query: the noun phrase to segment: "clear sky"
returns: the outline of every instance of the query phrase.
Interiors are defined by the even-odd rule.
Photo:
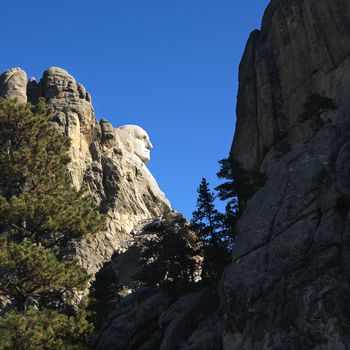
[[[67,70],[90,91],[97,118],[107,118],[115,127],[125,124],[138,124],[147,130],[154,146],[149,167],[160,186],[172,203],[174,209],[183,212],[189,219],[195,207],[197,195],[196,190],[202,177],[206,177],[212,187],[218,184],[215,174],[219,170],[217,161],[228,155],[234,133],[238,67],[249,33],[260,25],[263,12],[270,0],[62,0],[58,1],[42,0],[1,0],[1,48],[0,71],[17,66],[23,68],[28,75],[40,79],[43,71],[52,66],[58,66]]]

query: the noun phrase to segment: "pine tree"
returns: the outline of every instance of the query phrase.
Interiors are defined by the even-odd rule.
[[[11,242],[5,234],[0,237],[0,290],[2,294],[10,296],[12,301],[11,307],[19,311],[25,311],[29,305],[44,306],[54,305],[56,307],[58,304],[63,305],[67,303],[67,299],[63,302],[63,298],[67,292],[72,292],[75,290],[82,290],[86,287],[90,276],[85,273],[76,260],[64,261],[60,262],[58,259],[58,249],[51,250],[35,244],[28,240],[23,241],[19,243]]]
[[[218,178],[225,181],[214,189],[218,192],[219,199],[224,200],[228,200],[232,207],[237,209],[237,215],[239,214],[238,210],[242,203],[253,196],[262,186],[266,180],[266,176],[258,171],[246,171],[237,161],[233,166],[232,162],[228,157],[219,161],[220,169],[217,174]]]
[[[51,111],[42,100],[34,107],[29,104],[19,104],[15,101],[0,99],[0,295],[11,302],[5,307],[7,311],[0,316],[0,327],[1,349],[31,349],[35,350],[78,349],[86,348],[83,344],[91,330],[91,325],[86,321],[84,311],[72,308],[70,297],[73,292],[86,288],[89,277],[81,268],[76,260],[62,261],[60,257],[65,243],[71,239],[98,232],[105,228],[104,217],[96,211],[90,198],[81,191],[74,189],[68,169],[70,141],[50,121]]]
[[[232,245],[232,239],[236,223],[239,216],[239,207],[237,191],[237,182],[234,177],[231,161],[227,158],[226,158],[219,161],[220,167],[217,177],[221,180],[226,180],[214,189],[218,192],[218,197],[223,201],[227,201],[225,212],[223,220],[223,230],[225,231],[225,235],[231,240],[230,244]]]
[[[0,320],[0,350],[14,350],[18,349],[35,350],[88,350],[89,337],[92,331],[92,326],[86,320],[86,315],[84,311],[77,312],[76,316],[71,316],[47,309],[37,310],[33,308],[29,308],[25,313],[19,313],[12,311],[5,314]]]
[[[187,222],[180,214],[174,214],[170,219],[165,221],[152,223],[145,228],[148,236],[147,240],[143,240],[137,245],[141,252],[141,256],[140,260],[142,264],[141,272],[136,274],[135,278],[147,285],[153,287],[160,287],[169,291],[170,293],[178,295],[190,290],[194,285],[198,278],[199,262],[199,251],[200,247],[198,238],[194,234]]]
[[[70,145],[70,140],[59,132],[49,120],[51,111],[42,100],[34,107],[29,104],[17,104],[16,101],[0,99],[0,231],[9,232],[19,240],[29,237],[38,243],[50,246],[67,241],[72,238],[79,238],[88,233],[92,234],[104,229],[104,218],[94,208],[92,200],[84,195],[84,190],[78,191],[73,187],[70,175],[67,169],[69,158],[68,153]]]
[[[215,209],[215,195],[210,191],[208,182],[203,177],[198,189],[197,210],[193,212],[193,216],[192,223],[199,231],[204,243],[204,260],[202,268],[202,277],[204,281],[215,281],[220,278],[222,271],[229,261],[229,257],[232,246],[231,240],[224,228],[225,216]]]
[[[0,184],[1,194],[8,199],[14,195],[18,195],[24,191],[29,191],[33,189],[37,189],[44,193],[50,185],[49,181],[56,181],[60,184],[67,179],[68,175],[65,165],[69,164],[69,158],[68,153],[70,145],[70,140],[57,131],[49,121],[51,110],[42,99],[35,108],[29,104],[19,104],[14,100],[0,99]]]
[[[226,159],[219,160],[220,168],[219,172],[216,174],[218,178],[222,180],[226,180],[226,181],[215,188],[215,189],[218,193],[219,198],[224,201],[228,199],[230,203],[236,202],[237,195],[237,191],[235,182],[233,172],[232,166],[230,161],[228,158],[224,158]]]
[[[209,184],[205,178],[203,178],[197,190],[198,194],[197,203],[197,209],[193,213],[192,223],[200,230],[200,233],[205,241],[209,241],[215,244],[220,245],[220,230],[222,226],[223,215],[216,209],[214,202],[216,198],[214,194],[209,190]]]
[[[91,284],[89,297],[90,297],[88,308],[90,316],[89,318],[94,324],[95,331],[100,329],[110,313],[115,307],[117,303],[121,299],[119,294],[121,287],[114,271],[111,266],[111,262],[107,262],[99,272],[95,276],[95,281]]]

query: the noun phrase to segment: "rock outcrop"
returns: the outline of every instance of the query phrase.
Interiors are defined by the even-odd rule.
[[[76,82],[74,78],[67,72],[60,68],[53,67],[44,72],[42,79],[38,82],[32,77],[27,83],[27,77],[25,72],[19,68],[14,68],[7,71],[0,76],[0,97],[15,98],[21,103],[30,102],[35,105],[42,96],[52,108],[53,112],[52,122],[66,135],[71,138],[71,162],[69,167],[74,185],[78,188],[85,186],[92,195],[101,212],[107,215],[107,231],[87,238],[81,242],[72,242],[73,247],[83,266],[91,273],[95,273],[115,252],[124,250],[133,242],[132,231],[141,227],[147,221],[158,218],[171,209],[170,204],[142,160],[134,152],[133,143],[140,142],[127,132],[119,128],[113,128],[111,124],[103,119],[99,122],[95,117],[90,95],[82,85]],[[149,151],[146,143],[145,152]]]
[[[164,350],[216,350],[221,349],[221,321],[216,313],[217,301],[217,296],[213,295],[211,291],[207,289],[186,295],[176,300],[166,291],[145,289],[141,288],[128,296],[118,304],[118,308],[109,317],[95,342],[96,350],[118,349],[122,350],[153,350],[157,349]]]
[[[274,153],[274,147],[284,139],[291,143],[298,143],[307,141],[312,135],[309,129],[300,124],[299,119],[303,109],[303,104],[308,96],[317,92],[334,100],[338,106],[338,124],[347,121],[347,114],[350,108],[350,103],[347,97],[350,92],[349,65],[350,47],[349,42],[349,23],[350,3],[345,0],[336,1],[316,0],[272,0],[264,14],[261,31],[253,31],[248,41],[240,66],[236,134],[231,151],[236,162],[242,163],[246,169],[268,168],[269,153]]]
[[[246,173],[263,172],[267,180],[252,198],[239,198],[246,204],[237,228],[233,259],[221,282],[222,303],[226,312],[224,325],[223,348],[229,350],[275,349],[350,349],[350,298],[350,229],[349,225],[350,151],[350,2],[346,0],[333,1],[323,0],[272,0],[265,13],[261,30],[253,32],[248,41],[240,67],[236,130],[231,155],[235,169],[243,169]],[[336,110],[326,106],[335,103]]]
[[[21,103],[26,103],[27,101],[26,86],[27,88],[27,76],[24,71],[17,67],[18,68],[13,68],[3,73],[0,77],[0,96],[4,98],[13,98],[17,99]]]
[[[135,233],[135,244],[122,254],[115,254],[106,267],[113,270],[119,285],[127,296],[117,304],[115,311],[110,313],[107,320],[94,338],[94,348],[101,350],[111,349],[116,350],[153,350],[157,349],[166,350],[188,349],[213,350],[221,349],[221,329],[222,324],[221,315],[218,309],[219,301],[216,289],[198,285],[189,286],[184,284],[180,294],[180,288],[173,285],[167,288],[153,288],[144,286],[140,287],[139,275],[146,273],[140,262],[140,257],[148,243],[160,231],[171,230],[172,234],[184,237],[189,245],[197,251],[202,246],[189,223],[179,213],[172,213],[162,220],[156,220],[144,227],[142,231]],[[195,256],[199,271],[202,260],[200,256]],[[179,263],[174,255],[174,264]],[[161,260],[159,263],[168,263]]]

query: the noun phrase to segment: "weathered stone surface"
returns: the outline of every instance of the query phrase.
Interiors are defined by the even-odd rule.
[[[83,184],[88,187],[100,209],[108,217],[107,231],[86,239],[75,246],[78,255],[84,267],[90,272],[96,272],[104,262],[110,259],[114,252],[125,249],[132,243],[131,232],[144,222],[151,219],[157,218],[170,209],[170,204],[146,167],[134,154],[119,135],[118,129],[114,129],[111,124],[102,119],[99,124],[95,118],[90,96],[81,84],[77,84],[74,78],[61,68],[50,68],[44,74],[40,83],[43,95],[54,110],[53,120],[72,141],[71,154],[72,160],[70,167],[74,184],[79,188]]]
[[[171,298],[165,291],[153,291],[149,289],[141,289],[126,297],[125,300],[118,304],[117,310],[110,315],[108,319],[95,342],[94,347],[98,350],[112,350],[145,349],[151,350],[158,348],[154,345],[159,342],[160,335],[157,331],[157,322],[160,315],[168,308],[171,303]],[[150,345],[146,346],[147,342]]]
[[[79,188],[82,184],[87,165],[91,162],[91,156],[89,150],[89,146],[94,140],[94,132],[97,122],[94,115],[94,111],[91,102],[87,100],[87,95],[82,95],[78,85],[73,77],[66,71],[60,68],[53,67],[45,71],[43,77],[40,82],[43,96],[53,108],[54,114],[52,119],[68,137],[72,139],[71,154],[72,161],[70,167],[74,184]]]
[[[225,272],[220,288],[225,314],[223,348],[229,350],[278,349],[299,349],[330,350],[350,348],[349,314],[350,270],[349,220],[350,196],[350,125],[349,121],[350,107],[350,1],[304,0],[272,0],[265,13],[261,31],[253,32],[248,42],[240,67],[240,74],[236,131],[230,158],[248,172],[252,170],[264,172],[267,177],[265,184],[249,201],[238,224],[232,263]],[[307,98],[316,93],[334,100],[338,110],[321,114],[319,122],[300,119]]]
[[[128,296],[118,304],[115,312],[111,313],[106,323],[93,341],[96,350],[126,350],[130,349],[137,350],[145,349],[152,350],[156,349],[167,350],[217,350],[222,349],[221,340],[221,320],[216,312],[218,305],[217,296],[207,289],[186,295],[177,300],[164,291],[152,290],[148,288],[142,288]]]
[[[94,338],[95,349],[131,349],[136,350],[147,349],[151,350],[155,349],[170,350],[174,349],[193,350],[217,350],[222,348],[221,343],[222,323],[218,309],[219,303],[217,292],[204,287],[180,296],[170,292],[171,290],[152,289],[141,287],[137,276],[142,273],[140,257],[145,245],[155,234],[153,230],[172,228],[174,234],[184,235],[190,244],[201,244],[198,240],[194,243],[192,235],[194,229],[177,213],[173,212],[164,219],[154,221],[134,235],[135,244],[129,247],[125,252],[113,255],[111,263],[107,264],[106,268],[112,268],[121,289],[130,293],[122,302],[116,305],[115,310],[109,317],[100,331]],[[151,304],[154,312],[144,312],[146,306]]]
[[[162,336],[162,340],[159,347],[160,350],[194,349],[213,350],[221,348],[221,323],[213,325],[213,312],[217,310],[218,305],[217,298],[210,290],[204,288],[204,290],[184,296],[171,305],[169,309],[160,316],[159,321],[159,325]]]
[[[19,67],[10,69],[3,73],[0,77],[0,97],[5,98],[15,98],[20,103],[27,103],[27,75],[22,69],[18,68]]]
[[[138,149],[149,154],[149,140],[141,140],[118,128],[114,128],[106,120],[96,121],[90,96],[84,87],[80,84],[66,71],[60,68],[54,67],[45,71],[41,80],[37,83],[33,77],[27,82],[26,73],[18,68],[14,68],[1,75],[0,82],[0,97],[18,98],[22,103],[27,101],[27,92],[29,102],[35,104],[40,97],[44,97],[53,110],[52,120],[64,134],[71,138],[71,146],[70,155],[72,160],[69,166],[74,185],[79,189],[83,184],[92,195],[101,211],[107,215],[107,231],[88,238],[81,242],[72,242],[72,247],[80,259],[83,266],[91,273],[95,273],[115,252],[126,249],[132,242],[132,231],[137,229],[149,220],[158,218],[170,210],[170,204],[143,162],[135,153],[134,143],[138,143]]]
[[[337,187],[340,194],[348,201],[350,201],[350,145],[350,141],[342,146],[339,152],[336,163]]]
[[[308,96],[317,92],[333,99],[339,107],[338,114],[339,122],[348,120],[347,112],[350,108],[348,96],[350,92],[350,68],[349,21],[350,3],[346,0],[333,1],[321,0],[272,0],[265,13],[261,31],[254,31],[249,38],[243,58],[240,65],[239,78],[240,85],[238,94],[236,135],[231,152],[236,161],[244,164],[246,168],[258,170],[271,147],[300,124],[298,119],[302,111],[303,104]],[[304,142],[303,137],[298,133],[289,142]]]

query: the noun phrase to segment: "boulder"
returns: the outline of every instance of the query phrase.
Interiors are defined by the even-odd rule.
[[[25,72],[21,69],[17,67],[18,68],[12,68],[1,74],[0,79],[0,97],[5,98],[17,99],[18,103],[27,103],[27,76]]]

